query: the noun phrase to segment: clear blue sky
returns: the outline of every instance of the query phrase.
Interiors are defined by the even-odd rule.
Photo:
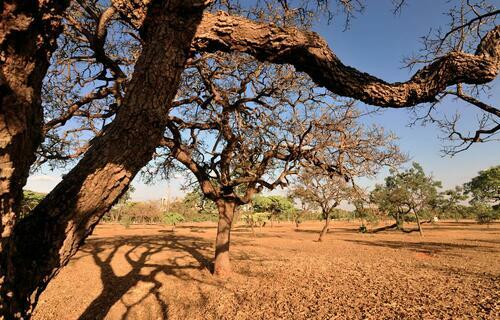
[[[329,25],[321,21],[313,29],[323,36],[340,59],[346,64],[390,82],[408,80],[413,72],[407,69],[402,69],[402,58],[416,52],[420,47],[419,38],[427,33],[431,27],[436,28],[440,26],[446,27],[447,19],[443,14],[450,3],[444,0],[410,0],[400,15],[393,15],[391,0],[381,0],[379,1],[366,1],[366,11],[353,20],[349,30],[343,31],[343,17],[339,16],[337,20]],[[439,138],[440,132],[434,125],[424,126],[408,127],[410,116],[407,110],[388,110],[368,120],[396,133],[400,138],[401,149],[409,154],[412,160],[421,163],[426,171],[433,174],[447,188],[464,183],[477,174],[478,171],[500,163],[500,142],[493,142],[474,145],[467,151],[459,154],[452,158],[442,156],[441,152],[442,142]],[[136,190],[133,196],[136,200],[157,199],[161,198],[168,188],[170,196],[177,196],[182,194],[180,187],[183,179],[180,177],[169,182],[160,182],[152,186],[147,186],[137,179],[133,182]],[[48,193],[61,177],[62,171],[50,171],[46,169],[30,177],[27,188]],[[443,110],[463,110],[463,122],[475,123],[474,114],[464,104],[448,101],[440,106]],[[500,102],[500,81],[497,77],[493,84],[494,95],[488,100],[498,106]],[[385,173],[381,173],[373,183],[382,181]]]

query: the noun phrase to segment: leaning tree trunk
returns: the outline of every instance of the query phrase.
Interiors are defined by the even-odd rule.
[[[151,159],[156,147],[162,139],[167,120],[167,113],[175,95],[188,53],[191,42],[203,11],[202,0],[186,3],[181,0],[156,1],[152,3],[141,34],[144,41],[143,51],[137,63],[123,102],[114,120],[105,130],[103,135],[93,140],[90,148],[79,163],[67,174],[63,180],[35,209],[31,215],[19,222],[14,230],[14,243],[12,247],[12,255],[6,281],[12,290],[12,302],[9,306],[10,310],[22,316],[29,315],[36,304],[39,295],[51,279],[68,261],[101,218],[127,189],[130,182],[141,168]]]
[[[8,318],[11,314],[8,307],[12,293],[5,279],[9,265],[10,241],[20,210],[20,205],[23,195],[22,190],[29,174],[29,169],[35,158],[35,152],[42,139],[42,130],[43,114],[41,106],[41,86],[49,65],[50,58],[57,46],[57,38],[62,30],[61,15],[68,6],[70,1],[27,1],[1,1],[0,36],[0,212],[2,217],[0,225],[0,317]]]
[[[423,236],[423,232],[420,221],[418,213],[415,210],[415,214],[417,225],[418,230],[421,237]]]
[[[216,242],[214,266],[214,274],[223,277],[229,275],[231,272],[231,267],[229,251],[230,245],[230,233],[233,221],[236,204],[231,201],[218,200],[217,205],[219,214],[219,218],[217,231]]]
[[[399,211],[397,211],[396,214],[396,221],[397,229],[401,229],[400,230],[404,228],[403,223],[401,219],[401,216]]]
[[[393,224],[385,226],[370,230],[367,231],[367,233],[376,233],[392,229],[396,229],[398,228],[398,224],[396,223]]]
[[[324,213],[325,219],[325,223],[320,233],[319,237],[317,241],[320,242],[322,242],[324,236],[327,234],[329,226],[330,220],[330,214],[328,213]]]

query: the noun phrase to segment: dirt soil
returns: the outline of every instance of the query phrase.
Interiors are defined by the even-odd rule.
[[[423,239],[417,233],[405,234],[394,232],[375,234],[357,234],[358,223],[334,222],[323,242],[315,242],[322,225],[318,221],[302,224],[298,230],[290,223],[283,223],[257,230],[255,235],[242,225],[233,230],[231,250],[234,274],[229,279],[216,279],[210,272],[216,228],[214,223],[184,224],[172,232],[171,227],[153,226],[131,226],[128,230],[120,225],[100,225],[79,252],[51,283],[40,299],[34,319],[298,319],[500,319],[500,223],[488,227],[469,222],[441,222],[433,226],[426,225]]]

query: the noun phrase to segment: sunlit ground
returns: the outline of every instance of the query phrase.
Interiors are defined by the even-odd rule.
[[[231,249],[234,273],[231,278],[224,280],[214,278],[210,271],[216,227],[211,223],[181,225],[173,233],[171,227],[151,226],[133,226],[127,229],[120,225],[101,225],[69,264],[49,286],[41,298],[34,319],[220,319],[271,319],[390,318],[427,319],[457,318],[500,319],[500,224],[485,226],[470,222],[441,222],[436,225],[425,225],[423,239],[417,233],[405,234],[394,232],[372,235],[356,233],[360,223],[334,222],[323,243],[314,242],[321,227],[321,222],[305,222],[297,231],[291,222],[255,230],[255,235],[247,228],[238,225],[233,231]]]

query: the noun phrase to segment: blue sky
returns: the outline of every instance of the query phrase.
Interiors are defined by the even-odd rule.
[[[332,49],[342,61],[346,64],[390,82],[408,80],[414,72],[402,68],[402,58],[416,52],[420,47],[419,38],[428,33],[430,28],[444,27],[448,20],[443,14],[449,5],[449,1],[424,0],[410,1],[401,14],[393,15],[391,0],[382,0],[378,1],[367,1],[365,12],[353,20],[349,30],[343,31],[344,18],[340,16],[329,25],[320,20],[313,28],[327,40]],[[440,151],[443,143],[439,138],[440,131],[433,125],[408,127],[410,113],[405,110],[388,110],[366,121],[378,124],[400,136],[399,143],[403,151],[408,153],[412,160],[421,163],[426,171],[433,174],[447,188],[466,182],[480,170],[500,164],[500,142],[494,142],[473,145],[468,151],[460,153],[453,158],[443,157]],[[184,194],[180,189],[183,179],[180,175],[174,180],[158,182],[154,185],[146,185],[137,178],[134,182],[136,190],[132,197],[136,200],[160,199],[167,191],[172,198]],[[52,171],[45,169],[32,175],[28,181],[26,188],[47,193],[59,181],[63,171]],[[440,105],[441,110],[463,110],[463,123],[474,123],[474,113],[465,105],[450,100]],[[500,100],[500,81],[498,77],[493,83],[493,96],[488,100],[498,106]],[[381,173],[371,184],[382,181],[385,173]]]

